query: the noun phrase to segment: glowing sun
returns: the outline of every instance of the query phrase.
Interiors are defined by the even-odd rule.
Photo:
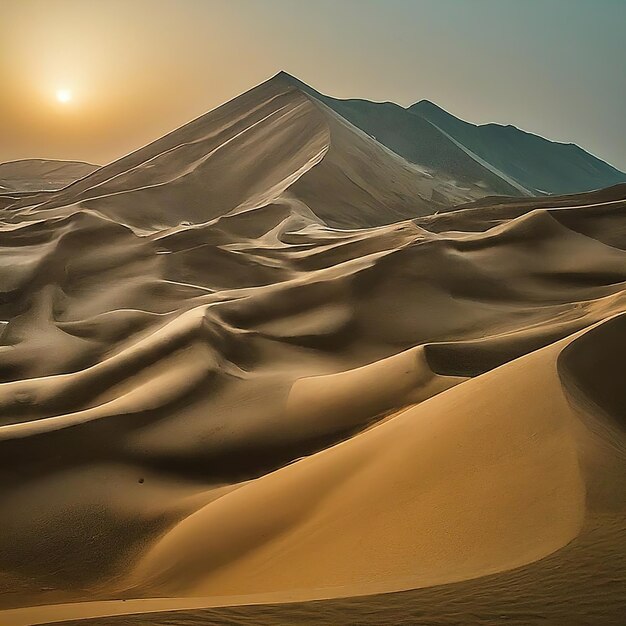
[[[72,100],[72,92],[68,89],[63,88],[56,91],[56,97],[59,102],[65,104]]]

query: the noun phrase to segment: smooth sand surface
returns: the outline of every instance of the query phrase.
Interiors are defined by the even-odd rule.
[[[494,602],[509,572],[518,572],[527,588],[541,587],[539,562],[562,562],[570,577],[544,595],[534,593],[533,611],[550,618],[550,601],[590,573],[571,553],[623,555],[626,469],[624,366],[626,347],[626,194],[623,188],[553,199],[481,201],[458,211],[427,216],[434,186],[454,203],[463,189],[419,171],[279,76],[177,131],[59,191],[18,198],[0,212],[0,270],[2,335],[0,345],[0,602],[0,625],[236,604],[299,601],[411,590],[465,589],[471,580],[496,580]],[[458,615],[472,615],[471,593]],[[624,586],[616,567],[611,579]]]

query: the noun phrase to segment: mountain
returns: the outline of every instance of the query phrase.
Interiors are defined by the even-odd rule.
[[[579,193],[626,182],[626,174],[588,153],[576,145],[559,143],[520,130],[514,127],[491,124],[477,126],[456,118],[431,102],[423,100],[406,109],[396,104],[388,102],[381,103],[358,99],[342,100],[323,95],[296,79],[291,78],[305,91],[326,104],[349,121],[410,162],[447,174],[464,183],[484,186],[485,195],[504,195],[513,196]]]
[[[408,111],[428,121],[474,156],[536,195],[541,194],[571,194],[603,188],[626,182],[626,174],[585,151],[577,145],[554,142],[512,126],[495,124],[475,125],[459,119],[427,100],[423,100],[409,107]]]
[[[378,103],[360,99],[341,100],[324,95],[291,76],[287,78],[303,91],[323,103],[370,136],[410,162],[424,167],[441,174],[446,174],[463,185],[482,189],[482,195],[505,195],[510,196],[531,195],[531,192],[499,171],[494,171],[489,165],[472,155],[462,146],[446,135],[427,119],[391,102]]]
[[[77,161],[64,161],[40,159],[27,159],[23,160],[8,162],[0,164],[0,193],[23,192],[55,191],[64,187],[75,181],[88,175],[95,171],[99,166]]]
[[[342,100],[326,96],[283,71],[268,81],[139,150],[102,168],[81,163],[32,160],[0,165],[0,193],[56,190],[84,177],[54,200],[41,199],[44,206],[54,208],[60,202],[84,202],[106,214],[113,195],[121,194],[130,207],[140,204],[147,215],[129,207],[124,217],[133,224],[161,224],[203,220],[255,204],[296,199],[306,214],[309,210],[333,227],[349,227],[377,225],[447,209],[486,196],[525,196],[578,193],[626,182],[626,175],[574,145],[556,143],[511,127],[492,124],[477,126],[458,119],[425,99],[406,109],[396,104],[372,102],[360,99]],[[250,162],[238,157],[235,165],[231,159],[241,151],[259,156],[264,166],[249,177]],[[182,201],[174,211],[166,195]],[[115,198],[116,211],[120,211],[120,198]],[[0,196],[0,207],[9,203]]]
[[[54,189],[80,178],[57,195],[43,195],[37,200],[42,208],[53,209],[78,204],[140,228],[201,221],[263,205],[281,204],[299,219],[318,218],[331,227],[346,228],[374,226],[446,210],[486,196],[530,196],[548,192],[580,191],[625,180],[626,176],[578,148],[555,143],[508,128],[501,133],[461,122],[425,101],[406,109],[391,103],[376,103],[363,100],[340,100],[323,95],[283,71],[257,87],[129,155],[102,168],[81,164],[55,165],[42,161],[3,166],[33,177],[38,163],[40,182],[21,183],[20,190]],[[12,196],[16,201],[0,196],[0,206],[27,206],[32,200]],[[19,185],[6,183],[6,192],[15,191]]]
[[[133,153],[98,170],[56,194],[44,195],[37,199],[41,210],[79,205],[139,227],[178,224],[183,221],[200,222],[253,207],[275,204],[289,204],[293,212],[308,219],[313,215],[333,227],[375,226],[441,210],[486,195],[482,183],[459,183],[453,176],[413,165],[365,133],[301,88],[296,80],[282,73],[246,93]],[[28,206],[33,200],[25,199],[13,207]]]

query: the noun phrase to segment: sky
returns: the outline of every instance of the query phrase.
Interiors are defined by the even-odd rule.
[[[626,171],[626,0],[0,0],[0,161],[28,158],[77,159],[103,165],[161,136],[283,70],[328,95],[390,101],[406,106],[425,98],[470,122],[511,124],[557,141],[574,142],[619,168]],[[69,102],[59,102],[60,89],[70,93]]]

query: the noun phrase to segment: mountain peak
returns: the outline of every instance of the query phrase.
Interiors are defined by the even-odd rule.
[[[423,99],[413,104],[410,108],[414,107],[423,106],[431,106],[439,108],[436,104],[431,101],[427,99]]]
[[[423,111],[436,112],[447,113],[445,110],[433,102],[427,99],[423,99],[419,101],[408,107],[408,110],[414,112],[425,112]]]
[[[320,98],[324,97],[313,88],[296,77],[282,70],[275,75],[267,82],[274,83],[280,83],[289,85],[298,89],[308,95]]]
[[[296,80],[295,77],[291,75],[287,72],[283,70],[281,70],[273,77],[276,78],[280,78],[287,79]]]
[[[297,86],[304,86],[308,87],[307,85],[294,76],[290,74],[283,70],[281,70],[270,79],[272,81],[278,81],[278,80],[286,82],[293,84]]]

